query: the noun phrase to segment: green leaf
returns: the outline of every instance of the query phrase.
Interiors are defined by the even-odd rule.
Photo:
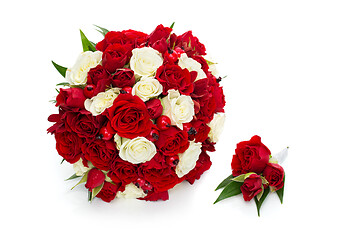
[[[175,22],[173,22],[170,27],[172,29],[173,29]]]
[[[82,43],[83,50],[84,52],[87,51],[92,51],[92,52],[96,51],[96,49],[94,45],[88,40],[84,33],[80,30],[81,39]]]
[[[104,36],[110,31],[105,28],[95,25],[93,25],[99,29],[95,29],[102,34]]]
[[[69,86],[70,85],[69,82],[63,82],[56,84],[56,86]]]
[[[104,184],[103,182],[101,185],[93,189],[92,188],[91,198],[90,196],[90,201],[92,201],[101,190],[103,188]]]
[[[87,180],[88,173],[89,171],[85,173],[81,179],[75,186],[70,189],[72,190],[73,189],[80,184],[86,182]]]
[[[65,78],[66,73],[67,69],[67,68],[64,67],[57,64],[53,61],[52,62],[52,63],[59,73]]]
[[[276,191],[276,192],[280,200],[281,204],[283,204],[283,197],[284,193],[285,179],[285,173],[284,175],[284,180],[283,178],[284,186],[280,189]]]
[[[61,164],[66,160],[64,158],[63,158],[60,164]],[[56,101],[56,100],[55,99],[55,101]]]
[[[65,180],[66,181],[78,178],[79,177],[81,177],[75,174],[72,175],[72,176]]]
[[[259,200],[255,197],[254,199],[257,207],[258,216],[260,217],[260,209],[263,202],[267,196],[269,194],[270,190],[271,189],[267,188],[263,191],[263,193],[260,199]]]
[[[215,190],[216,191],[222,188],[223,188],[230,183],[232,178],[233,178],[232,174],[230,175],[226,178],[219,184]]]
[[[237,195],[241,193],[241,191],[240,187],[241,187],[243,183],[231,181],[228,185],[226,185],[222,192],[221,192],[219,196],[214,203],[214,204],[220,201],[233,196]]]

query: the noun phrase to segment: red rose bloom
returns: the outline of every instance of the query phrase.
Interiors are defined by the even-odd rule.
[[[182,47],[189,57],[193,56],[194,55],[206,55],[206,51],[205,46],[201,43],[200,43],[198,38],[194,36],[193,37],[192,31],[189,31],[177,37],[176,42],[176,46],[181,47]]]
[[[160,25],[158,25],[154,31],[150,34],[148,39],[148,43],[150,46],[158,41],[162,39],[164,39],[166,40],[169,36],[172,30],[172,29],[168,27],[164,27],[161,23]]]
[[[260,176],[256,174],[251,174],[250,176],[246,178],[243,184],[240,188],[242,193],[243,193],[243,197],[245,201],[249,201],[258,194],[262,191],[262,180]]]
[[[94,95],[96,95],[100,92],[104,92],[110,85],[111,84],[111,80],[109,72],[101,65],[99,65],[94,68],[90,69],[87,76],[87,84],[91,84],[95,86]]]
[[[269,160],[269,156],[271,153],[269,149],[261,142],[261,138],[255,135],[249,141],[245,141],[238,143],[235,151],[235,155],[233,155],[232,164],[231,162],[233,176],[238,176],[238,175],[250,172],[255,172],[259,174],[263,172]]]
[[[196,179],[200,179],[201,175],[210,168],[212,164],[210,160],[210,156],[205,152],[207,151],[201,151],[203,152],[199,155],[199,159],[197,160],[195,168],[190,171],[187,175],[185,175],[186,180],[191,184],[193,184],[194,183]]]
[[[109,46],[117,43],[122,45],[126,45],[128,44],[133,48],[137,47],[146,42],[148,35],[142,32],[131,30],[125,30],[120,32],[118,31],[111,31],[106,34],[104,39],[97,44],[96,47],[97,50],[104,52],[107,48]]]
[[[190,123],[192,123],[192,127],[196,130],[195,139],[194,137],[195,142],[204,142],[208,137],[209,131],[210,133],[210,128],[205,122],[198,120],[194,120]]]
[[[174,127],[170,127],[169,129],[162,131],[160,131],[159,138],[155,143],[155,144],[158,148],[158,149],[163,155],[168,156],[173,156],[178,154],[179,153],[183,153],[189,146],[188,135],[186,131],[178,129],[179,128]]]
[[[72,164],[76,162],[80,159],[81,153],[81,148],[82,140],[76,134],[72,132],[65,131],[63,132],[56,132],[55,135],[56,144],[56,148],[60,156],[61,156],[68,162]]]
[[[133,138],[140,136],[146,137],[150,132],[152,128],[153,123],[151,122],[150,117],[145,104],[139,97],[128,94],[120,94],[114,101],[113,106],[107,110],[107,115],[110,121],[111,127],[116,131],[119,136],[132,139]]]
[[[118,186],[115,184],[108,182],[105,181],[103,187],[100,192],[95,196],[99,198],[106,202],[111,202],[116,196],[118,190]]]
[[[103,54],[102,59],[102,64],[105,69],[111,73],[113,73],[118,69],[122,68],[129,61],[131,54],[131,48],[129,45],[113,44],[106,48],[106,49]]]
[[[284,171],[282,167],[278,164],[272,163],[267,163],[267,165],[264,170],[263,173],[263,175],[268,182],[269,182],[269,186],[271,186],[275,188],[275,190],[277,190],[281,189],[284,185]]]
[[[194,88],[193,83],[196,78],[196,72],[192,72],[192,75],[186,68],[184,69],[177,65],[163,65],[158,68],[158,69],[156,73],[156,77],[155,78],[162,84],[163,88],[163,94],[166,94],[169,89],[173,89],[177,90],[182,94],[186,95],[190,95],[193,92]]]
[[[105,174],[101,171],[99,169],[93,168],[90,170],[89,171],[87,177],[87,181],[85,185],[86,188],[90,191],[99,186],[103,183],[104,183],[105,179]]]
[[[84,102],[86,99],[86,97],[85,97],[82,89],[80,88],[64,88],[66,89],[60,88],[60,91],[56,98],[56,105],[54,106],[74,107],[75,108],[84,108]]]
[[[82,147],[83,156],[84,160],[89,161],[97,168],[105,171],[109,170],[109,164],[112,160],[118,156],[118,152],[115,146],[115,142],[111,140],[107,141],[99,139],[97,139],[93,141],[88,141],[83,144]]]
[[[125,186],[130,183],[135,181],[138,178],[137,173],[137,169],[136,165],[130,163],[121,159],[120,157],[115,157],[110,163],[110,169],[107,175],[108,175],[113,182],[121,184],[120,185],[120,191],[124,191],[125,190]]]
[[[163,108],[160,100],[155,98],[156,99],[152,99],[146,102],[145,103],[149,114],[151,119],[155,119],[159,117],[162,113],[163,112]]]
[[[112,76],[112,80],[111,82],[114,88],[115,87],[123,88],[128,86],[131,87],[135,84],[135,79],[134,72],[130,69],[120,69]]]

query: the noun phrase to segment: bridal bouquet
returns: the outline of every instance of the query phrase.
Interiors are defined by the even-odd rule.
[[[66,80],[56,85],[61,86],[54,102],[60,113],[50,115],[48,121],[55,123],[47,131],[55,136],[57,152],[65,161],[73,165],[75,173],[68,179],[81,178],[75,186],[85,182],[90,202],[95,196],[109,203],[116,197],[131,198],[152,201],[169,199],[168,190],[185,180],[192,184],[212,165],[207,151],[215,151],[214,146],[223,127],[225,99],[215,65],[207,56],[205,46],[189,31],[178,36],[172,32],[173,24],[170,28],[159,25],[152,33],[148,34],[136,30],[111,31],[97,26],[98,30],[105,38],[96,44],[92,42],[80,31],[83,50],[72,67],[66,68],[53,62],[54,66]]]

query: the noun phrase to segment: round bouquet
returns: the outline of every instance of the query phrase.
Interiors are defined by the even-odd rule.
[[[57,85],[61,87],[54,101],[60,113],[50,115],[48,121],[55,123],[47,130],[55,136],[57,150],[62,159],[73,165],[75,174],[68,179],[81,178],[77,185],[84,183],[89,193],[89,201],[97,197],[109,203],[116,197],[135,198],[152,201],[169,199],[168,190],[185,180],[191,184],[210,168],[211,162],[207,151],[215,151],[214,146],[223,127],[225,101],[222,88],[219,84],[221,77],[217,76],[215,64],[207,58],[205,46],[189,31],[179,36],[172,32],[173,24],[170,28],[160,25],[150,34],[132,30],[112,31],[98,27],[98,31],[104,35],[104,39],[96,44],[91,42],[80,30],[83,50],[72,67],[66,68],[53,62],[56,69],[68,80]]]

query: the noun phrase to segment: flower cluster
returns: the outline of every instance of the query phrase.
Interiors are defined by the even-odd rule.
[[[271,156],[271,151],[261,142],[261,138],[255,135],[248,141],[243,141],[238,143],[231,164],[232,170],[232,174],[227,178],[222,181],[216,190],[224,188],[215,203],[232,196],[242,193],[244,201],[251,201],[254,197],[258,211],[258,215],[262,203],[270,192],[276,192],[282,203],[283,197],[285,174],[283,168],[278,164],[284,161],[287,155],[287,148],[274,156]]]
[[[99,27],[99,31],[104,34],[104,39],[93,45],[81,31],[83,51],[71,68],[65,68],[53,62],[54,66],[68,81],[57,85],[65,86],[59,90],[55,101],[60,113],[50,115],[48,121],[55,123],[47,131],[55,135],[57,151],[63,159],[73,165],[75,173],[70,179],[81,177],[80,183],[84,183],[89,192],[89,200],[97,197],[109,203],[116,197],[135,198],[152,201],[169,199],[168,190],[185,180],[192,184],[212,165],[207,151],[215,151],[214,146],[218,139],[223,127],[225,102],[223,90],[219,83],[221,79],[217,74],[215,64],[207,59],[205,46],[190,31],[178,36],[172,32],[172,27],[159,26],[150,34],[132,30],[110,31]]]

